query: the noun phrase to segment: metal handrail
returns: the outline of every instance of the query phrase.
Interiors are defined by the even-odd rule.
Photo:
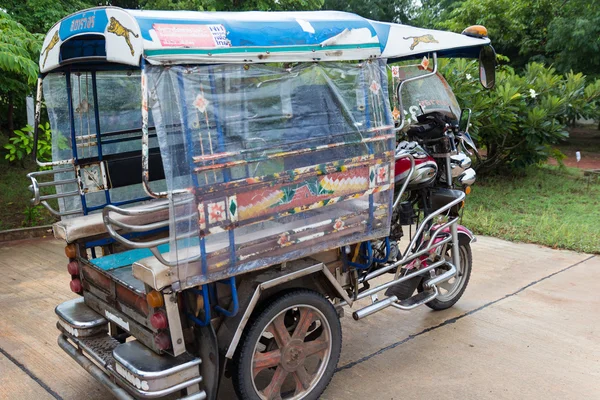
[[[434,290],[434,294],[426,299],[421,301],[419,305],[434,299],[438,294],[437,285],[452,278],[458,271],[454,264],[444,259],[441,260],[411,274],[406,275],[398,279],[393,280],[377,287],[362,292],[356,299],[360,299],[377,293],[383,290],[419,275],[421,275],[445,264],[451,267],[445,273],[429,280],[424,284],[425,288]],[[404,307],[400,304],[397,304],[398,300],[398,296],[392,295],[369,305],[358,310],[353,313],[353,317],[356,321],[395,304],[395,307],[406,310],[414,307]]]
[[[37,178],[41,176],[57,174],[67,172],[73,172],[75,171],[74,167],[71,168],[67,168],[55,170],[47,170],[32,172],[26,175],[32,181],[28,188],[32,193],[33,197],[30,201],[32,205],[42,205],[52,214],[56,216],[61,216],[73,215],[82,213],[82,210],[60,211],[55,210],[47,201],[48,200],[79,196],[79,190],[60,193],[44,195],[41,195],[40,188],[54,186],[54,187],[77,183],[77,178],[64,179],[46,182],[38,182]]]
[[[422,79],[436,75],[438,67],[437,54],[436,52],[433,52],[433,56],[434,66],[432,72],[403,80],[397,87],[397,97],[399,105],[400,112],[403,113],[403,108],[401,92],[403,85],[406,83]],[[401,125],[394,129],[396,132],[401,130],[404,127],[405,121],[404,115],[401,115]]]
[[[158,249],[159,246],[170,243],[170,237],[142,242],[135,242],[130,240],[118,233],[115,227],[131,232],[145,232],[169,226],[169,219],[145,224],[131,224],[111,218],[110,213],[114,212],[120,215],[134,217],[167,210],[171,207],[169,203],[159,205],[150,207],[143,209],[126,209],[111,205],[105,206],[102,211],[102,216],[104,224],[110,236],[118,242],[127,247],[135,249],[149,249],[156,258],[163,264],[169,267],[174,267],[181,263],[188,263],[200,260],[201,254],[183,259],[174,261],[166,260]],[[176,240],[184,239],[197,236],[198,232],[189,232],[176,238]]]
[[[407,178],[403,184],[400,191],[397,196],[393,204],[393,210],[395,210],[398,204],[400,199],[404,193],[409,183],[411,177],[415,169],[415,162],[414,158],[409,152],[403,153],[395,154],[395,161],[404,158],[408,158],[411,164],[411,166]]]
[[[380,268],[368,274],[359,280],[360,283],[367,281],[383,274],[391,270],[407,263],[427,253],[431,250],[449,242],[454,238],[451,236],[443,239],[439,242],[433,244],[433,240],[438,236],[442,229],[448,226],[455,226],[460,218],[454,218],[443,225],[441,229],[436,230],[430,239],[426,248],[413,253],[409,253],[409,250],[414,247],[418,238],[422,233],[427,222],[451,208],[462,201],[465,197],[465,193],[461,193],[461,196],[451,202],[428,215],[421,223],[413,238],[407,247],[401,260],[399,260],[393,263]]]

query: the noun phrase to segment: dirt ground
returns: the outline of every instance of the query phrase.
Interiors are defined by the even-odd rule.
[[[569,131],[569,138],[563,143],[556,147],[568,157],[562,161],[566,166],[579,168],[584,170],[593,169],[600,169],[600,132],[595,124],[570,128]],[[577,163],[576,154],[578,150],[581,154],[581,160]],[[556,160],[552,159],[550,161],[551,164],[557,164]]]

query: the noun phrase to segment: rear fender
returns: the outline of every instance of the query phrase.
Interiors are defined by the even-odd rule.
[[[476,237],[469,229],[459,224],[457,227],[459,242],[465,241],[468,243],[473,243],[477,241]],[[442,229],[441,233],[445,233],[450,234],[450,227],[445,227],[447,228]],[[439,234],[434,241],[434,243],[437,243],[443,239]],[[432,234],[438,228],[435,224],[430,231]]]

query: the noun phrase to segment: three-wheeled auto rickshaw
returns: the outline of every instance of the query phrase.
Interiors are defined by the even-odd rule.
[[[237,395],[244,399],[318,399],[334,373],[341,350],[340,316],[351,306],[356,320],[388,307],[406,310],[425,304],[436,310],[452,306],[464,292],[471,270],[471,232],[458,224],[466,190],[475,178],[463,144],[473,144],[467,132],[469,114],[449,104],[418,98],[419,117],[407,124],[401,116],[403,94],[411,82],[446,84],[437,71],[437,57],[447,56],[479,58],[483,86],[493,86],[494,53],[484,27],[473,26],[458,34],[372,21],[343,12],[234,13],[142,11],[99,6],[61,19],[48,33],[41,52],[36,118],[45,106],[52,129],[52,162],[39,163],[44,169],[29,174],[34,204],[42,204],[61,219],[53,226],[55,237],[63,239],[71,290],[79,296],[56,307],[59,346],[118,398],[215,398],[222,375],[231,375]],[[419,60],[411,76],[404,78],[387,64],[407,60]],[[401,250],[402,225],[412,231]],[[360,298],[372,301],[357,308]]]

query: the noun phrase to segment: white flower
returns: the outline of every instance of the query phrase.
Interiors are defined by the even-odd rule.
[[[529,89],[530,97],[533,99],[535,99],[538,95],[534,89]]]
[[[468,74],[466,74],[466,79],[469,80],[473,79],[472,78],[471,74],[466,73]]]

